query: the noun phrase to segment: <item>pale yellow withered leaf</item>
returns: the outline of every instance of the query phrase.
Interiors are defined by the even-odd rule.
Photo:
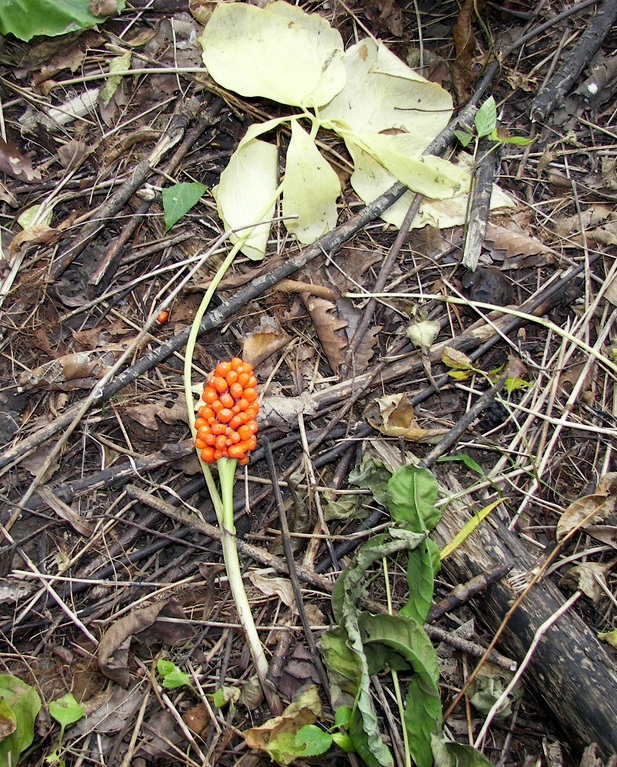
[[[335,228],[337,220],[336,200],[340,194],[340,179],[320,152],[311,136],[294,120],[291,125],[291,139],[286,156],[282,208],[286,229],[304,244],[310,244],[326,232]]]
[[[298,7],[279,1],[261,8],[244,3],[218,3],[200,41],[203,48],[203,59],[210,75],[218,84],[245,97],[265,97],[283,104],[311,107],[318,107],[330,101],[344,86],[346,77],[343,61],[343,42],[339,33],[319,14],[307,14]]]

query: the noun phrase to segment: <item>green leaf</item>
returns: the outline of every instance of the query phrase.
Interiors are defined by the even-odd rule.
[[[425,621],[433,601],[435,575],[440,570],[440,550],[435,542],[428,538],[408,555],[407,578],[408,590],[408,600],[400,611],[400,615],[411,617],[422,625]]]
[[[269,221],[273,215],[279,191],[277,184],[278,166],[278,152],[274,145],[257,139],[257,136],[270,130],[289,118],[269,120],[265,124],[251,126],[232,156],[228,165],[221,175],[219,185],[212,190],[217,204],[219,215],[227,228],[235,230],[230,237],[232,243],[243,242],[241,250],[251,260],[262,260],[265,254],[271,225]]]
[[[100,96],[105,106],[110,102],[122,80],[122,76],[115,73],[129,70],[131,65],[132,51],[127,51],[119,56],[112,58],[109,67],[109,76],[100,92]]]
[[[341,706],[335,711],[334,722],[335,726],[339,728],[343,728],[347,729],[350,723],[352,714],[352,710],[347,706]]]
[[[337,634],[339,657],[344,658],[348,677],[353,673],[357,679],[352,720],[350,726],[350,733],[354,746],[363,760],[371,767],[389,767],[394,764],[390,750],[381,737],[378,717],[374,707],[370,687],[370,672],[359,621],[358,603],[367,596],[367,571],[377,559],[417,547],[424,540],[424,536],[406,530],[393,528],[389,532],[377,535],[358,550],[354,562],[346,568],[337,580],[333,590],[332,603],[334,614],[339,626]],[[350,660],[349,655],[343,656],[342,641],[354,657]],[[332,658],[325,654],[325,661],[330,671]]]
[[[34,725],[35,719],[41,707],[41,700],[36,690],[20,679],[10,675],[0,674],[0,721],[6,727],[10,734],[0,742],[0,764],[18,764],[21,753],[30,746],[34,738]]]
[[[529,388],[531,388],[531,383],[520,378],[514,377],[508,377],[505,382],[504,387],[509,395],[518,390]]]
[[[341,36],[318,14],[307,14],[298,7],[282,2],[274,2],[263,8],[243,3],[218,3],[200,41],[203,48],[203,59],[210,75],[218,84],[245,97],[265,97],[281,103],[297,106],[318,107],[329,102],[344,87],[346,76],[343,61],[343,42]]]
[[[492,767],[492,764],[481,752],[469,745],[445,741],[442,735],[436,733],[433,735],[431,744],[434,758],[434,767]]]
[[[438,462],[461,462],[470,470],[475,472],[481,477],[485,477],[485,470],[479,465],[477,461],[467,454],[464,453],[447,456],[439,457]]]
[[[68,726],[80,720],[84,715],[86,710],[84,706],[79,703],[75,698],[72,693],[68,693],[62,697],[52,701],[49,704],[49,713],[52,718],[59,723],[63,731]]]
[[[455,137],[457,138],[459,142],[464,148],[467,147],[473,138],[472,135],[465,131],[455,130],[454,133]]]
[[[190,677],[172,662],[164,659],[157,659],[157,671],[162,679],[162,686],[167,689],[175,689],[184,686],[188,686],[192,687]]]
[[[318,150],[312,137],[294,120],[291,125],[291,140],[287,151],[283,187],[283,197],[282,210],[287,230],[303,244],[310,244],[326,232],[335,228],[337,220],[337,210],[336,201],[341,191],[339,177]]]
[[[435,508],[438,490],[438,485],[433,475],[428,469],[405,466],[398,470],[388,482],[387,493],[387,507],[393,519],[398,522],[404,524],[407,529],[417,533],[427,532],[433,529],[438,523],[441,517],[441,512]]]
[[[499,138],[500,143],[516,145],[521,146],[527,146],[533,144],[536,140],[523,137],[513,136],[514,137]]]
[[[494,97],[490,96],[482,105],[478,110],[475,116],[474,121],[478,137],[481,138],[488,136],[496,129],[497,119],[496,103]]]
[[[316,725],[309,724],[302,727],[295,735],[294,746],[297,748],[297,757],[307,757],[316,756],[325,753],[332,746],[332,735],[326,732]]]
[[[169,230],[190,210],[197,204],[207,190],[206,185],[196,182],[183,182],[162,189],[162,200],[164,213],[165,229],[165,233]]]
[[[384,646],[405,659],[415,673],[409,685],[406,699],[405,724],[409,737],[410,752],[417,767],[432,767],[431,735],[437,730],[441,717],[441,703],[439,691],[439,671],[436,653],[426,633],[420,624],[408,617],[363,613],[360,617],[360,626],[362,630],[367,653],[371,652],[373,644]]]
[[[212,696],[212,702],[215,707],[222,708],[228,705],[233,705],[241,698],[241,691],[239,688],[228,686],[222,686],[216,690]]]
[[[387,484],[392,475],[391,470],[382,462],[369,456],[364,458],[359,466],[351,470],[348,480],[350,484],[354,485],[361,489],[367,489],[371,492],[376,503],[385,507],[387,502]]]
[[[94,16],[91,11],[90,0],[12,0],[8,1],[0,2],[0,34],[6,35],[11,34],[26,42],[37,35],[56,36],[92,27],[104,21],[106,17]],[[126,0],[117,0],[117,8],[119,13],[124,9]]]

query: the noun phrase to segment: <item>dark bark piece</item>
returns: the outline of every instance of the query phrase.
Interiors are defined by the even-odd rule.
[[[486,235],[487,224],[490,211],[490,203],[499,154],[499,148],[490,139],[483,139],[480,143],[479,148],[480,160],[474,172],[474,183],[472,191],[472,197],[466,229],[465,240],[461,262],[464,267],[473,271],[477,267]]]
[[[587,28],[581,36],[578,43],[570,53],[564,64],[544,88],[540,91],[532,102],[531,111],[531,119],[535,122],[544,120],[563,99],[573,86],[583,69],[590,61],[617,20],[617,0],[604,0]]]
[[[617,664],[584,622],[571,609],[555,623],[540,640],[523,677],[526,684],[544,700],[563,728],[565,736],[579,749],[595,741],[606,759],[617,752]],[[518,576],[531,580],[531,572],[537,564],[519,538],[495,518],[489,523],[483,523],[444,563],[444,568],[455,582],[465,581],[499,565],[512,565],[509,578],[493,583],[473,607],[478,618],[493,632],[497,630],[519,593],[509,584]],[[525,655],[536,631],[565,601],[561,592],[550,580],[543,578],[532,589],[512,616],[499,641],[500,650],[520,662]],[[437,530],[437,542],[441,546],[449,542],[468,520],[469,516],[465,508],[455,503],[449,505]]]

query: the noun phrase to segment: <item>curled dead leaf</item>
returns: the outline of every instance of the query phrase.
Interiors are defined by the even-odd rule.
[[[554,262],[559,256],[557,252],[544,244],[538,239],[528,235],[518,229],[509,228],[489,223],[487,225],[484,245],[489,251],[494,260],[500,263],[502,269],[515,269],[524,267],[539,266]]]
[[[601,587],[600,582],[604,577],[611,565],[591,562],[586,562],[574,566],[568,569],[561,581],[561,585],[574,591],[579,590],[583,592],[587,597],[595,603],[599,601],[605,593]]]
[[[182,620],[186,617],[179,603],[172,600],[168,602],[158,602],[130,613],[116,621],[107,629],[100,642],[97,653],[98,663],[103,674],[127,689],[130,683],[130,673],[128,667],[129,646],[133,637],[140,635],[140,639],[150,642],[155,640],[170,646],[182,644],[189,640],[193,632],[189,625],[178,622],[161,622],[158,618],[174,618]],[[150,629],[149,636],[143,633]]]
[[[338,316],[336,304],[330,301],[302,293],[302,299],[310,315],[325,355],[333,372],[337,376],[341,367],[345,362],[343,351],[347,346],[347,339],[338,332],[347,327],[348,323]]]
[[[261,571],[257,570],[252,570],[248,572],[247,577],[260,592],[267,596],[277,596],[286,605],[295,610],[296,603],[290,579],[280,576],[276,576],[268,575]]]
[[[614,511],[617,498],[617,472],[611,472],[602,477],[594,493],[575,500],[562,514],[558,522],[556,532],[557,540],[561,540],[575,529],[580,528],[589,532],[589,528],[604,520]]]
[[[296,397],[273,396],[262,398],[260,405],[260,419],[272,426],[283,426],[297,423],[299,415],[308,416],[314,415],[317,411],[317,405],[314,398],[307,392],[303,392],[300,396]]]
[[[26,371],[19,376],[18,381],[19,390],[25,390],[35,388],[42,388],[54,390],[69,391],[80,388],[91,388],[93,381],[102,378],[114,364],[124,347],[117,345],[112,345],[101,349],[70,354],[61,356],[30,371]]]
[[[394,395],[387,395],[370,403],[365,410],[364,415],[368,422],[377,430],[384,435],[392,437],[398,437],[415,442],[434,444],[449,430],[445,429],[425,429],[420,427],[415,417],[414,409],[406,394],[396,394]]]

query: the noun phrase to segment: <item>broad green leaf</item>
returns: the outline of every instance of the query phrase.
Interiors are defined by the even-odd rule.
[[[533,144],[536,140],[523,137],[513,136],[514,137],[500,138],[498,136],[497,140],[501,143],[522,146],[527,146]]]
[[[59,723],[63,731],[68,726],[80,720],[84,715],[86,710],[84,706],[79,703],[75,698],[72,693],[68,693],[62,697],[52,701],[49,704],[49,715]]]
[[[435,733],[432,738],[432,748],[434,759],[434,767],[492,767],[492,763],[480,752],[476,749],[469,745],[445,741],[442,735]]]
[[[408,554],[407,578],[408,590],[408,599],[405,605],[400,609],[400,615],[411,617],[421,625],[425,622],[433,600],[435,574],[440,570],[440,550],[435,542],[427,538],[422,544]]]
[[[350,708],[353,704],[357,691],[362,679],[362,672],[358,656],[350,649],[347,643],[347,633],[343,628],[337,627],[324,632],[320,641],[320,648],[328,674],[330,685],[330,695],[333,707],[338,710],[342,708]]]
[[[172,662],[164,659],[157,659],[157,673],[161,676],[163,687],[167,689],[176,689],[183,686],[192,686],[191,681],[189,676]]]
[[[26,42],[37,35],[56,36],[92,27],[104,21],[105,17],[92,15],[90,0],[8,0],[0,3],[0,34],[6,35],[11,34]],[[125,0],[116,0],[117,11],[121,12],[125,6]]]
[[[347,78],[344,88],[320,111],[319,116],[325,127],[331,127],[338,132],[339,128],[357,134],[379,134],[387,131],[408,133],[412,140],[408,146],[414,154],[419,154],[448,123],[452,110],[452,97],[440,86],[424,79],[399,59],[382,43],[367,38],[346,50],[344,59]]]
[[[332,735],[326,732],[316,725],[308,724],[301,728],[295,735],[294,744],[297,750],[297,756],[302,757],[307,757],[316,756],[325,753],[329,749],[332,744]]]
[[[478,137],[481,138],[488,136],[495,130],[497,122],[496,102],[493,96],[490,96],[481,106],[476,113],[474,121]]]
[[[166,232],[170,229],[190,210],[196,205],[207,190],[206,186],[198,182],[182,182],[169,187],[162,188],[162,199]]]
[[[428,637],[420,624],[408,617],[363,613],[360,618],[360,626],[362,630],[367,654],[371,652],[373,643],[385,647],[403,657],[414,671],[414,675],[408,687],[405,712],[405,724],[409,737],[410,752],[417,767],[432,767],[431,736],[438,728],[441,717],[441,703],[439,691],[439,671],[436,653]]]
[[[347,648],[354,654],[358,679],[350,733],[354,746],[363,760],[371,767],[389,767],[394,764],[392,754],[380,735],[378,717],[374,707],[370,687],[370,672],[359,622],[358,604],[367,596],[367,571],[377,559],[417,547],[425,537],[407,530],[393,528],[387,533],[377,535],[358,550],[354,562],[346,568],[337,580],[333,591],[332,604],[335,617],[339,625],[339,640],[345,638]],[[325,659],[329,668],[327,655]]]
[[[9,764],[18,765],[20,754],[29,747],[34,738],[34,723],[41,706],[40,697],[35,689],[17,677],[1,673],[0,678],[0,700],[2,704],[0,711],[0,720],[4,719],[8,730],[12,732],[0,742],[0,765]]]
[[[121,72],[129,70],[131,65],[132,51],[127,51],[122,55],[112,58],[109,67],[109,76],[100,92],[100,95],[104,105],[106,105],[110,102],[122,80],[122,75],[116,74],[117,72]]]
[[[341,36],[319,14],[306,14],[300,8],[284,2],[274,2],[263,8],[243,3],[218,3],[202,35],[203,59],[210,75],[218,84],[245,97],[265,97],[281,103],[295,106],[318,107],[330,101],[344,87],[346,76],[343,61],[343,42]]]
[[[337,217],[336,201],[341,192],[339,177],[318,150],[312,137],[294,120],[291,125],[291,140],[287,151],[284,177],[282,210],[287,230],[303,244],[311,244],[322,235],[336,227]]]
[[[430,531],[437,525],[441,517],[441,512],[435,508],[438,490],[437,482],[432,474],[428,469],[405,466],[398,470],[389,481],[387,491],[388,496],[387,507],[393,520],[405,525],[406,529],[419,533]]]
[[[243,240],[242,252],[252,260],[261,260],[265,255],[270,229],[270,222],[259,225],[263,220],[267,221],[272,217],[279,191],[277,185],[277,172],[278,154],[275,146],[255,138],[260,134],[266,132],[279,124],[282,120],[271,120],[264,124],[251,126],[232,156],[228,165],[222,173],[219,184],[211,191],[217,203],[219,215],[227,228],[235,230],[230,238],[233,243]]]

